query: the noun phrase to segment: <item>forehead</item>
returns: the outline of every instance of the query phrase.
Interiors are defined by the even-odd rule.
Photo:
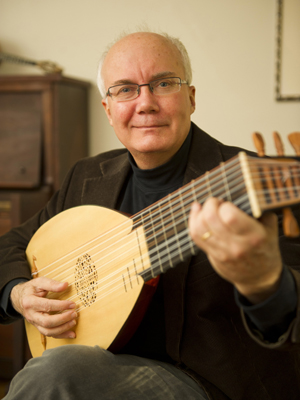
[[[111,85],[115,82],[124,79],[135,81],[138,80],[148,80],[164,72],[168,71],[184,78],[184,70],[180,53],[178,49],[169,40],[158,34],[144,33],[136,33],[125,37],[115,44],[109,51],[104,61],[103,65],[102,74],[106,87]]]

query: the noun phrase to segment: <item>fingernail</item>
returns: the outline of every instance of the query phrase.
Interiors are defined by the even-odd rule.
[[[69,335],[69,339],[70,338],[72,339],[76,337],[75,333],[73,332],[72,331]]]
[[[72,309],[76,307],[76,303],[73,303],[69,305],[69,309]]]
[[[73,318],[76,318],[77,317],[77,313],[75,312],[71,314],[72,319]]]

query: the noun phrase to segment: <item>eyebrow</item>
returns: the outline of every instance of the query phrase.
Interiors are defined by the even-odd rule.
[[[162,78],[169,76],[176,76],[176,73],[169,71],[165,71],[152,75],[150,81]],[[133,80],[125,79],[121,79],[116,81],[110,86],[112,86],[124,84],[136,84],[136,82],[131,81]]]

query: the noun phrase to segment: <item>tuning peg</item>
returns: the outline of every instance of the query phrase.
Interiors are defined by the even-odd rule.
[[[276,149],[278,156],[284,156],[284,147],[280,136],[278,132],[274,131],[273,133],[273,137]]]
[[[300,234],[300,232],[298,224],[290,208],[284,208],[283,211],[283,229],[285,236],[290,237],[298,237]]]
[[[295,237],[299,236],[300,232],[298,224],[290,208],[284,208],[283,211],[283,228],[285,236],[291,237]],[[284,149],[282,141],[280,136],[278,132],[274,131],[273,134],[274,141],[278,156],[284,156]],[[300,132],[298,137],[299,139],[299,143],[300,145]],[[296,136],[293,136],[292,140],[293,142],[293,138]],[[300,146],[299,145],[299,150],[300,150]]]
[[[295,132],[288,135],[288,138],[295,151],[297,156],[300,156],[300,132]]]
[[[283,229],[285,236],[292,237],[296,237],[300,235],[300,232],[298,224],[290,208],[283,208]],[[259,157],[265,157],[265,146],[263,138],[261,134],[255,131],[252,135],[253,140]],[[275,144],[276,149],[278,156],[284,156],[284,147],[280,136],[278,132],[274,131],[273,133],[273,137]],[[289,135],[289,139],[296,151],[298,156],[300,152],[300,131],[298,134],[297,132]]]
[[[256,146],[257,153],[259,157],[264,157],[265,155],[265,145],[264,140],[262,136],[259,132],[254,132],[252,135],[252,137],[254,142],[255,148]]]

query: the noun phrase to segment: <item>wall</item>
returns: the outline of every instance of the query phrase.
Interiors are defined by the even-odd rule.
[[[123,29],[134,29],[137,25],[145,23],[157,30],[162,30],[179,37],[187,47],[192,61],[194,77],[193,82],[197,90],[196,96],[197,108],[192,118],[203,129],[223,142],[254,149],[251,137],[252,131],[259,131],[265,136],[268,154],[274,154],[275,150],[271,137],[272,130],[278,130],[283,136],[295,130],[300,131],[300,103],[279,103],[275,101],[275,72],[276,0],[184,0],[152,0],[151,2],[142,0],[43,0],[0,0],[0,44],[2,51],[37,60],[51,60],[63,66],[65,75],[86,80],[92,83],[90,94],[90,154],[95,154],[99,152],[120,146],[102,110],[101,99],[96,87],[96,72],[98,60],[107,43],[111,42]],[[5,63],[0,64],[0,74],[28,73],[37,74],[37,68]],[[293,151],[284,137],[287,152]]]

